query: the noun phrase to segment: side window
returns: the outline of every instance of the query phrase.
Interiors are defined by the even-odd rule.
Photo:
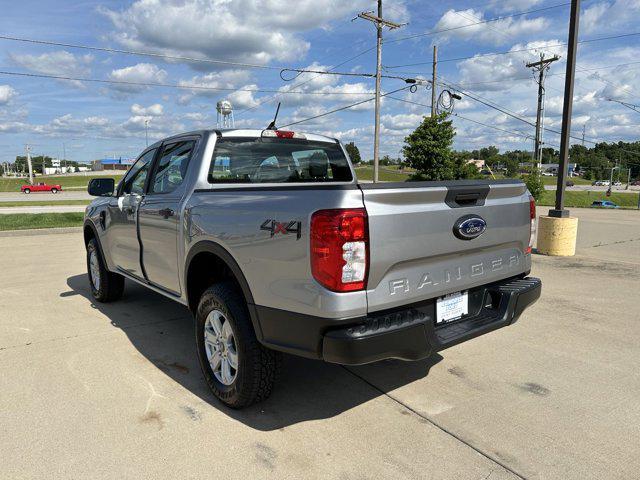
[[[156,167],[152,183],[151,192],[156,193],[168,193],[174,190],[181,185],[186,175],[189,161],[192,153],[195,147],[195,141],[184,141],[165,145],[161,156]]]
[[[130,193],[141,195],[144,191],[144,185],[153,159],[157,150],[158,149],[152,149],[144,154],[138,159],[127,173],[123,181],[123,186],[120,194],[132,194]]]

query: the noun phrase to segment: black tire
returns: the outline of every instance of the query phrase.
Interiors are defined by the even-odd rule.
[[[198,358],[206,381],[214,395],[229,407],[237,409],[249,406],[269,397],[281,366],[282,359],[280,353],[269,349],[260,344],[256,337],[243,296],[229,283],[221,283],[212,286],[205,291],[201,297],[196,314],[196,343]],[[220,311],[232,327],[235,346],[238,357],[238,366],[234,381],[227,386],[216,378],[208,360],[205,348],[204,334],[207,317],[214,310]]]
[[[116,273],[111,272],[107,270],[99,248],[96,239],[94,238],[87,243],[87,270],[89,283],[92,295],[96,301],[103,303],[111,302],[117,300],[122,296],[124,289],[124,277]],[[98,282],[94,282],[91,266],[91,259],[92,254],[96,255],[98,266],[97,273],[100,277]]]
[[[57,194],[58,190],[57,188],[52,188],[51,191],[52,194]]]
[[[29,188],[27,188],[23,190],[24,194],[30,194],[30,192],[31,192]]]

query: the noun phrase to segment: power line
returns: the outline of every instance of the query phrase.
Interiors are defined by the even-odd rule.
[[[640,106],[626,102],[610,98],[606,100],[613,102],[618,103],[638,113],[640,113]]]
[[[565,46],[567,45],[567,42],[545,45],[534,47],[517,49],[513,50],[487,53],[461,57],[451,58],[439,60],[439,63],[465,60],[470,59],[494,56],[507,55],[523,52]],[[584,40],[577,42],[580,44],[590,43],[613,39],[616,39],[640,35],[640,32],[633,32],[635,33],[630,33]],[[388,66],[383,67],[386,69],[391,69],[414,66],[425,65],[430,65],[432,62],[416,62],[416,63]]]
[[[359,105],[375,100],[376,96],[348,105],[338,108],[310,117],[283,125],[278,128],[283,128],[302,123],[319,118],[348,109],[352,108]],[[410,86],[406,86],[380,95],[380,97],[383,97],[411,88]]]
[[[443,82],[443,85],[458,91],[464,95],[487,106],[513,118],[534,127],[535,124],[513,112],[493,102],[488,101],[479,96],[471,95],[468,90],[462,89],[458,86],[456,84]],[[596,145],[600,143],[608,143],[604,141],[597,139],[590,140],[585,138],[584,141],[591,144]],[[543,130],[554,134],[561,135],[560,131],[547,127],[542,127]],[[621,151],[635,155],[640,155],[640,152],[622,149]],[[581,141],[583,140],[583,136],[570,135],[570,138]],[[553,145],[552,143],[545,142],[546,144]]]
[[[257,102],[255,106],[249,107],[238,112],[237,116],[247,112],[247,111],[251,111],[263,105],[280,97],[281,92],[277,94]],[[373,50],[377,48],[375,46],[367,49],[351,57],[346,60],[327,69],[327,72],[329,72]],[[320,75],[316,75],[306,80],[293,85],[291,88],[296,88],[301,86],[310,82]]]
[[[240,88],[210,87],[198,85],[180,84],[172,84],[156,82],[140,82],[120,80],[113,80],[53,75],[5,71],[0,71],[0,75],[26,77],[42,78],[47,79],[75,81],[91,83],[113,84],[130,86],[157,87],[174,88],[192,90],[219,91],[266,93],[289,94],[312,95],[368,95],[370,92],[314,92],[289,90],[285,91],[270,89],[254,89]]]
[[[456,117],[482,126],[513,135],[519,136],[528,139],[533,139],[532,135],[526,134],[522,132],[518,131],[514,131],[481,122],[480,121],[463,116],[455,112],[450,112],[450,114]],[[422,106],[427,108],[431,108],[431,106],[426,104],[421,103],[399,98],[397,97],[389,96],[389,98],[398,101],[419,106]],[[548,144],[550,145],[559,147],[558,145]]]
[[[400,37],[385,41],[384,43],[393,43],[415,38],[433,35],[461,29],[469,27],[493,22],[509,18],[535,13],[569,5],[569,1],[564,3],[558,4],[527,11],[519,12],[504,16],[496,17],[489,19],[475,22],[470,24],[438,30],[434,30],[427,32]]]
[[[238,67],[277,70],[284,68],[282,67],[229,61],[180,56],[138,51],[118,49],[85,45],[57,42],[4,35],[0,35],[0,40],[6,40],[27,43],[62,47],[121,54],[159,58],[192,62],[234,66]]]
[[[502,83],[511,81],[532,79],[530,75],[510,78],[505,78],[498,80],[493,80],[474,82],[461,82],[459,85],[465,86],[480,85],[496,83]],[[592,72],[593,71],[610,69],[624,67],[626,66],[640,64],[640,60],[636,62],[630,62],[606,66],[581,69],[580,73]],[[549,73],[545,76],[565,76],[566,72],[558,72],[556,73]],[[411,74],[424,74],[427,72],[400,72],[408,75]]]

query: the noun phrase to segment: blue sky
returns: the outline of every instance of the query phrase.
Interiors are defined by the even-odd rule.
[[[235,105],[236,126],[264,128],[273,115],[277,101],[282,101],[279,124],[300,120],[368,98],[375,84],[369,78],[304,74],[292,82],[283,82],[278,67],[325,69],[353,58],[335,70],[339,72],[374,72],[375,63],[375,29],[364,20],[350,21],[359,11],[375,9],[375,1],[299,0],[295,2],[244,0],[33,1],[5,2],[0,22],[0,35],[185,57],[245,63],[269,68],[253,68],[129,55],[4,40],[0,40],[0,71],[229,89],[221,91],[118,85],[0,75],[0,162],[10,161],[23,152],[25,142],[34,145],[33,152],[61,157],[64,144],[69,159],[83,161],[110,156],[135,156],[145,147],[145,120],[152,140],[177,132],[216,126],[215,101],[229,97]],[[440,79],[531,122],[535,121],[536,85],[524,63],[535,60],[540,52],[564,57],[553,64],[547,82],[547,128],[560,130],[566,46],[548,46],[566,42],[569,7],[559,0],[484,0],[427,2],[406,0],[386,0],[384,17],[408,24],[401,29],[386,33],[382,64],[388,67],[424,62],[428,64],[386,69],[386,74],[429,77],[432,45],[439,46]],[[587,141],[638,140],[640,114],[607,99],[640,104],[640,35],[580,44],[574,104],[573,133],[580,137],[584,124]],[[455,105],[456,148],[470,149],[493,144],[502,149],[531,148],[534,127],[464,95]],[[581,41],[640,32],[640,0],[582,1]],[[295,130],[319,132],[356,142],[366,158],[372,155],[373,101],[357,107],[297,125]],[[397,156],[404,137],[418,125],[428,108],[385,97],[382,112],[382,153]],[[415,92],[399,92],[393,97],[429,105],[431,93],[422,87]],[[468,25],[483,20],[530,10],[540,11],[473,26]],[[404,86],[399,79],[384,79],[384,92]],[[548,132],[544,139],[551,147],[559,144],[559,136]],[[407,36],[448,29],[442,33],[402,39]],[[520,50],[506,55],[485,54]]]

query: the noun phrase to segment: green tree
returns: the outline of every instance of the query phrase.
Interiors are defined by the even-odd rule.
[[[451,149],[455,133],[452,123],[448,118],[448,114],[444,113],[432,118],[426,116],[416,130],[406,137],[402,151],[408,165],[416,170],[416,174],[411,178],[415,180],[449,180],[472,177],[477,174],[477,168],[467,163],[463,156],[454,155]]]
[[[506,168],[506,175],[507,177],[512,178],[516,177],[519,171],[519,163],[517,159],[513,158],[508,158],[508,156],[505,160]]]
[[[537,202],[540,200],[544,192],[544,185],[540,174],[537,170],[523,176],[523,179],[529,191],[536,201]]]
[[[355,144],[354,142],[350,142],[345,145],[345,148],[353,164],[357,164],[361,162],[361,158],[360,153],[358,148]]]
[[[487,160],[498,155],[500,150],[496,147],[492,145],[493,146],[485,147],[481,148],[479,152],[479,158],[485,160]]]

